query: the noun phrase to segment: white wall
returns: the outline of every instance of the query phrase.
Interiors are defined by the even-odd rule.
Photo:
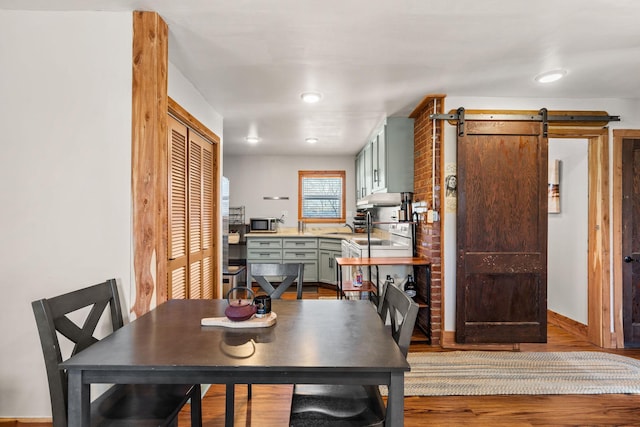
[[[346,170],[346,199],[347,221],[351,222],[355,208],[355,156],[334,157],[304,156],[299,157],[291,156],[224,156],[224,167],[223,174],[230,179],[230,206],[245,206],[246,222],[250,217],[261,216],[281,217],[283,211],[287,212],[284,227],[297,227],[298,170]],[[264,200],[263,196],[288,196],[290,200]]]
[[[550,110],[589,110],[606,111],[611,115],[621,115],[621,122],[611,122],[609,126],[610,130],[609,147],[610,151],[609,158],[611,163],[613,147],[611,129],[640,129],[640,99],[581,99],[537,98],[502,98],[480,97],[450,96],[445,99],[445,112],[462,107],[466,109],[514,109],[537,110],[544,107]],[[456,267],[456,213],[445,213],[444,218],[443,254],[444,270],[443,293],[444,331],[455,331]],[[456,162],[456,134],[455,127],[445,122],[442,149],[445,164]],[[610,165],[610,178],[608,182],[612,182],[613,169]]]
[[[195,87],[185,77],[176,65],[169,61],[168,68],[168,95],[200,122],[219,137],[221,146],[220,153],[223,153],[223,117],[212,108],[204,99]],[[217,255],[218,265],[222,265],[222,248],[220,244]],[[219,158],[218,183],[222,175],[222,167],[223,161]],[[222,222],[217,223],[218,235],[222,235]],[[220,273],[216,282],[222,284],[222,269],[220,269]]]
[[[3,131],[0,161],[0,219],[0,267],[3,296],[0,300],[2,350],[0,354],[0,417],[50,417],[50,404],[43,359],[30,302],[39,298],[52,296],[114,277],[118,279],[121,291],[129,288],[131,279],[131,95],[132,13],[21,12],[0,10],[0,95],[0,124]]]
[[[204,99],[200,93],[186,77],[182,73],[177,66],[170,61],[168,68],[168,95],[190,113],[194,117],[220,138],[222,144],[223,136],[223,117],[210,106]]]
[[[560,213],[548,214],[548,252],[547,283],[548,309],[581,323],[588,324],[588,191],[588,141],[584,139],[549,139],[549,160],[550,164],[555,160],[560,160]]]
[[[132,12],[32,12],[0,10],[0,124],[3,130],[0,164],[0,219],[0,267],[3,296],[0,300],[0,418],[50,417],[51,413],[44,363],[30,303],[39,298],[53,296],[114,277],[118,279],[119,289],[127,307],[133,287],[131,205],[131,156]],[[169,64],[169,95],[214,132],[222,137],[222,117],[210,107],[177,69]]]

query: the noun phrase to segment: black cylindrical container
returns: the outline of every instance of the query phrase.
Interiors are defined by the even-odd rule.
[[[256,317],[260,318],[265,316],[271,312],[271,297],[267,295],[259,295],[254,298],[254,303],[256,306]]]

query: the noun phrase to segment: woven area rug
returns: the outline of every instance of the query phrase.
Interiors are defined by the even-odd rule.
[[[408,358],[412,371],[405,374],[405,396],[423,396],[555,394],[640,394],[640,360],[617,355],[599,352],[501,352],[479,351],[457,351],[438,353],[409,353]],[[386,387],[381,387],[382,394],[386,396]]]

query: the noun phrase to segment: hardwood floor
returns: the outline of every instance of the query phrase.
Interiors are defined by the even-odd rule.
[[[640,395],[546,395],[538,396],[525,395],[521,396],[427,397],[405,397],[405,425],[409,427],[432,426],[640,426]],[[246,386],[237,386],[235,408],[236,412],[235,427],[279,427],[288,425],[292,386],[253,385],[251,402],[247,401]],[[604,351],[553,325],[548,326],[548,344],[522,344],[519,351]],[[225,386],[213,385],[203,398],[203,423],[204,427],[224,426]],[[411,345],[410,352],[446,351],[439,347],[417,342]],[[316,298],[320,296],[335,296],[335,291],[320,288],[317,293],[305,291],[304,298]],[[616,350],[611,352],[640,359],[640,350]],[[179,427],[190,426],[188,407],[180,414]],[[416,331],[416,339],[420,338],[420,333]]]

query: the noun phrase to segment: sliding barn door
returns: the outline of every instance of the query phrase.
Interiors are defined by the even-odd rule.
[[[622,252],[624,263],[622,268],[623,274],[623,313],[624,347],[640,347],[640,139],[624,138],[622,144]]]
[[[465,121],[464,136],[458,136],[457,147],[458,179],[456,319],[456,341],[460,343],[499,343],[546,342],[547,204],[547,138],[542,136],[542,124],[538,122],[519,122]]]
[[[214,233],[213,222],[214,196],[214,160],[213,145],[170,116],[168,120],[169,134],[169,203],[168,270],[168,299],[187,298],[213,298]]]

